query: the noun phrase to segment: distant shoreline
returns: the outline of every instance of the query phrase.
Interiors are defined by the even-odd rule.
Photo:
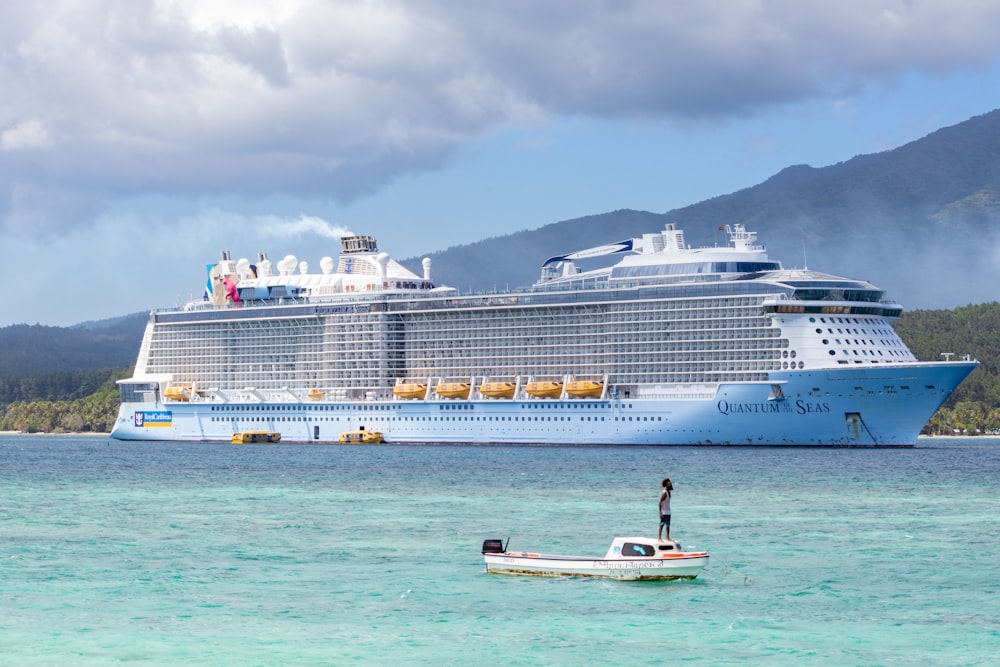
[[[35,432],[28,432],[15,430],[13,431],[0,431],[0,435],[27,435],[32,436],[36,435],[55,436],[85,436],[106,437],[110,436],[110,432],[45,432],[41,431]]]
[[[8,435],[47,436],[77,436],[110,437],[110,432],[44,432],[40,431],[36,432],[15,431],[0,431],[0,436]],[[920,434],[917,439],[940,438],[975,438],[982,437],[987,438],[1000,436],[988,434],[972,434],[950,435],[926,435]]]

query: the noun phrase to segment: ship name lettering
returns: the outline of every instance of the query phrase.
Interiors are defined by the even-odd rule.
[[[717,408],[720,413],[724,415],[737,414],[749,414],[753,413],[760,414],[764,414],[779,413],[781,406],[780,402],[755,403],[733,403],[724,400],[717,402]]]
[[[796,401],[797,410],[799,414],[824,413],[830,412],[829,404],[824,402],[811,403],[800,399]]]

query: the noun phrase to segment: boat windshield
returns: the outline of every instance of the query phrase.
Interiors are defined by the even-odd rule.
[[[652,545],[639,543],[625,542],[622,547],[621,554],[624,557],[650,557],[655,555],[655,550]]]

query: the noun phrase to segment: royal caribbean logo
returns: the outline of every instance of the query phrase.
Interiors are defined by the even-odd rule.
[[[172,427],[172,412],[168,411],[136,411],[134,414],[134,423],[136,427],[146,427],[155,428]]]

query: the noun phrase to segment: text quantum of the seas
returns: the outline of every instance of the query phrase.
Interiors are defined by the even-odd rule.
[[[832,410],[827,402],[811,402],[800,399],[791,403],[786,401],[750,402],[731,402],[724,400],[718,401],[717,406],[719,413],[724,415],[741,414],[797,414],[801,415],[827,413]]]

